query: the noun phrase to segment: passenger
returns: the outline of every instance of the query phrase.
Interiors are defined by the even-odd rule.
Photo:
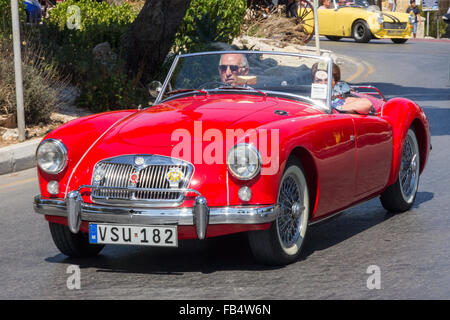
[[[330,7],[330,0],[323,0],[322,5],[317,9],[329,9]]]
[[[338,111],[342,111],[361,114],[367,114],[372,111],[372,104],[370,100],[366,98],[352,97],[332,97],[332,107]],[[328,84],[328,79],[327,64],[316,63],[312,66],[311,71],[314,83]],[[335,64],[333,64],[332,77],[332,88],[334,88],[336,84],[341,81],[341,75],[340,68]]]
[[[248,63],[247,59],[245,55],[240,53],[235,53],[231,54],[222,54],[219,65],[219,72],[221,80],[224,84],[232,85],[233,86],[237,84],[237,76],[248,75],[249,68],[248,67]]]

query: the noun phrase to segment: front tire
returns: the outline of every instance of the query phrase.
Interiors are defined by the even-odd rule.
[[[385,209],[391,212],[397,213],[404,212],[410,209],[414,203],[417,192],[419,182],[420,158],[419,148],[415,132],[411,127],[406,135],[402,152],[402,156],[398,178],[395,183],[388,187],[381,195],[380,200]]]
[[[371,40],[372,36],[371,32],[367,23],[363,20],[357,20],[353,26],[352,31],[353,38],[354,38],[356,42],[361,43],[367,43]]]
[[[296,160],[289,160],[281,181],[278,196],[278,203],[280,206],[280,211],[279,215],[268,230],[248,232],[250,247],[255,258],[258,262],[267,265],[285,265],[296,261],[300,255],[306,234],[309,220],[309,194],[306,179],[301,164]]]
[[[95,256],[103,249],[104,245],[93,245],[89,243],[88,235],[82,232],[78,232],[77,234],[72,233],[67,226],[50,222],[49,221],[49,226],[52,237],[55,244],[58,249],[65,255],[74,258],[82,258]]]

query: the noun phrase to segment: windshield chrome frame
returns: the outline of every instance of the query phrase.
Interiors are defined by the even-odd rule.
[[[336,1],[338,0],[332,0],[334,4],[334,10],[336,11],[340,8],[353,7],[351,6],[339,6],[338,2]],[[362,8],[366,8],[365,9],[369,7],[370,5],[368,2],[368,6],[364,6],[362,5],[358,7]],[[354,1],[356,0],[353,0],[353,3],[355,3]]]
[[[332,112],[331,104],[332,86],[332,71],[333,61],[330,56],[323,56],[295,53],[271,51],[263,51],[241,50],[227,50],[225,51],[216,51],[200,52],[184,54],[178,54],[175,58],[163,84],[162,88],[157,97],[153,105],[160,103],[175,69],[178,63],[181,58],[206,55],[218,55],[238,53],[245,54],[258,54],[275,55],[292,56],[322,60],[328,64],[328,80],[327,84],[328,88],[328,92],[325,111],[323,107],[318,107],[319,109],[328,113]],[[300,95],[290,94],[280,91],[270,91],[271,94],[278,92],[283,95],[290,95],[299,99],[310,101],[315,107],[318,103],[309,97],[302,96]],[[262,92],[269,92],[269,91],[257,89]]]

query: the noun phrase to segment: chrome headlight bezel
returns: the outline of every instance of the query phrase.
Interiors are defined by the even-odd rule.
[[[58,174],[64,170],[67,165],[68,156],[67,155],[67,149],[64,144],[60,141],[55,139],[46,139],[40,143],[36,151],[36,160],[38,167],[46,173],[54,175]],[[53,162],[52,165],[44,164],[42,158],[45,151],[44,147],[53,148],[53,150],[51,149],[57,156],[50,160]],[[47,153],[50,151],[48,150],[45,152]]]
[[[379,24],[383,24],[384,22],[384,18],[382,14],[381,13],[378,17],[378,19],[377,19]]]
[[[262,162],[261,156],[258,150],[254,145],[246,143],[239,143],[231,148],[227,155],[226,161],[228,170],[232,176],[240,180],[250,180],[257,176],[261,172]],[[242,152],[243,151],[246,158],[245,163],[254,166],[254,168],[248,169],[248,166],[245,174],[237,170],[238,163],[234,163],[233,159],[237,159],[237,152]],[[252,161],[250,163],[249,159],[250,157]]]

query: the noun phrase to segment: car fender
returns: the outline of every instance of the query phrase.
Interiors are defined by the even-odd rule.
[[[68,162],[64,170],[60,173],[56,175],[50,175],[41,170],[37,166],[39,181],[43,197],[51,197],[47,192],[46,184],[51,180],[58,180],[61,192],[55,197],[65,197],[64,191],[71,174],[79,161],[91,146],[106,132],[118,122],[126,118],[130,115],[136,112],[136,110],[121,110],[91,115],[78,118],[70,121],[53,130],[44,137],[42,141],[49,139],[55,139],[60,141],[66,146],[68,155]]]
[[[258,128],[259,132],[263,129],[270,133],[277,129],[279,134],[278,158],[277,173],[268,171],[270,174],[260,176],[252,183],[257,195],[260,192],[267,195],[270,194],[270,199],[272,203],[277,202],[278,192],[282,177],[288,161],[290,157],[294,157],[298,159],[303,167],[306,177],[308,183],[311,207],[310,215],[313,215],[317,208],[318,198],[319,176],[317,162],[316,153],[321,147],[322,143],[317,141],[316,134],[322,125],[327,119],[322,116],[311,116],[298,118],[281,120],[272,122]]]
[[[419,105],[410,100],[402,98],[394,98],[385,103],[383,107],[383,113],[382,117],[388,121],[392,125],[393,135],[393,152],[391,172],[389,178],[387,186],[393,184],[397,179],[399,172],[401,161],[403,146],[406,135],[409,128],[412,127],[415,131],[418,140],[420,152],[420,172],[421,174],[427,162],[431,145],[431,139],[428,120],[425,114]]]
[[[339,10],[346,10],[346,14],[340,19],[344,19],[348,21],[347,23],[341,22],[337,23],[343,25],[343,32],[345,36],[351,37],[352,35],[353,27],[355,23],[360,20],[364,21],[368,24],[369,28],[372,33],[378,27],[374,24],[374,20],[376,23],[376,15],[372,12],[358,8],[343,8]]]

